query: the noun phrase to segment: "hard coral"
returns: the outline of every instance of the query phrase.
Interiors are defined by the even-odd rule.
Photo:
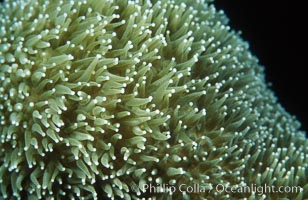
[[[265,193],[262,198],[273,199],[283,198],[302,199],[307,195],[307,169],[308,157],[307,140],[299,128],[299,123],[280,106],[272,92],[268,89],[264,80],[263,69],[249,51],[248,46],[227,24],[227,19],[222,12],[217,12],[213,4],[199,0],[194,1],[144,0],[86,0],[82,1],[18,0],[4,2],[0,9],[0,162],[0,193],[4,199],[119,199],[136,199],[147,197],[154,199],[256,199],[260,197],[256,192],[239,193],[213,192],[216,185],[241,188],[248,185],[293,186],[302,187],[305,191],[289,193]],[[206,189],[202,192],[182,192],[177,190],[172,193],[144,190],[146,184],[177,186],[184,184],[188,186],[199,185]]]

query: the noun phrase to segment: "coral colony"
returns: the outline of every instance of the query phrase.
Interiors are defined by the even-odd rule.
[[[11,0],[0,4],[0,195],[2,199],[188,199],[303,199],[308,196],[307,172],[308,154],[308,143],[295,118],[290,116],[280,105],[265,83],[263,69],[249,52],[248,45],[228,26],[226,17],[222,11],[217,11],[212,3],[206,0],[187,1],[183,0],[87,0],[80,1],[68,0]],[[301,187],[299,192],[269,192],[261,195],[255,191],[241,192],[223,192],[215,190],[215,186],[239,188],[251,185],[258,187],[264,185],[279,187]],[[156,187],[168,186],[172,191],[149,191],[149,185]],[[199,186],[203,191],[193,191],[189,188]]]

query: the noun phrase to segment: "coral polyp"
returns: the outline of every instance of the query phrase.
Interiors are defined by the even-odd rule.
[[[260,197],[256,192],[240,193],[211,192],[216,185],[238,188],[253,184],[259,186],[264,185],[294,187],[301,187],[301,191],[294,192],[264,193],[262,198],[273,199],[303,199],[307,194],[308,142],[300,128],[299,122],[282,108],[264,80],[263,68],[249,51],[248,44],[228,26],[228,20],[222,11],[217,11],[211,1],[133,0],[85,0],[81,1],[67,0],[54,1],[48,0],[17,0],[3,2],[0,7],[0,194],[3,199],[163,199],[256,199]],[[202,192],[183,192],[178,190],[170,192],[150,192],[143,187],[150,184],[154,185],[185,186],[199,185],[206,189]]]

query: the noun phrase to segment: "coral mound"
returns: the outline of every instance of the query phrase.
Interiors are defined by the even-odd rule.
[[[238,188],[253,184],[275,186],[301,187],[303,191],[292,192],[264,193],[262,198],[273,199],[302,199],[308,196],[307,188],[308,143],[295,118],[290,116],[279,104],[265,83],[263,69],[249,52],[248,45],[228,25],[228,20],[222,11],[217,11],[212,3],[207,1],[129,0],[86,0],[82,1],[66,0],[55,1],[47,0],[12,0],[0,4],[0,195],[4,199],[138,199],[146,198],[157,199],[261,199],[260,194],[253,192],[214,192],[216,186]],[[165,185],[177,187],[198,185],[205,190],[197,192],[181,191],[155,192],[146,190],[145,185]]]

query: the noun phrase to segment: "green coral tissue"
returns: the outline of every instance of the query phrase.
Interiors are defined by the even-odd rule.
[[[308,141],[300,127],[300,123],[283,109],[265,82],[263,68],[249,51],[248,44],[228,26],[228,19],[222,11],[217,11],[211,0],[58,0],[7,0],[0,4],[0,199],[50,200],[71,199],[149,199],[174,200],[265,199],[298,200],[308,198]],[[244,191],[240,188],[269,186],[277,191]]]

